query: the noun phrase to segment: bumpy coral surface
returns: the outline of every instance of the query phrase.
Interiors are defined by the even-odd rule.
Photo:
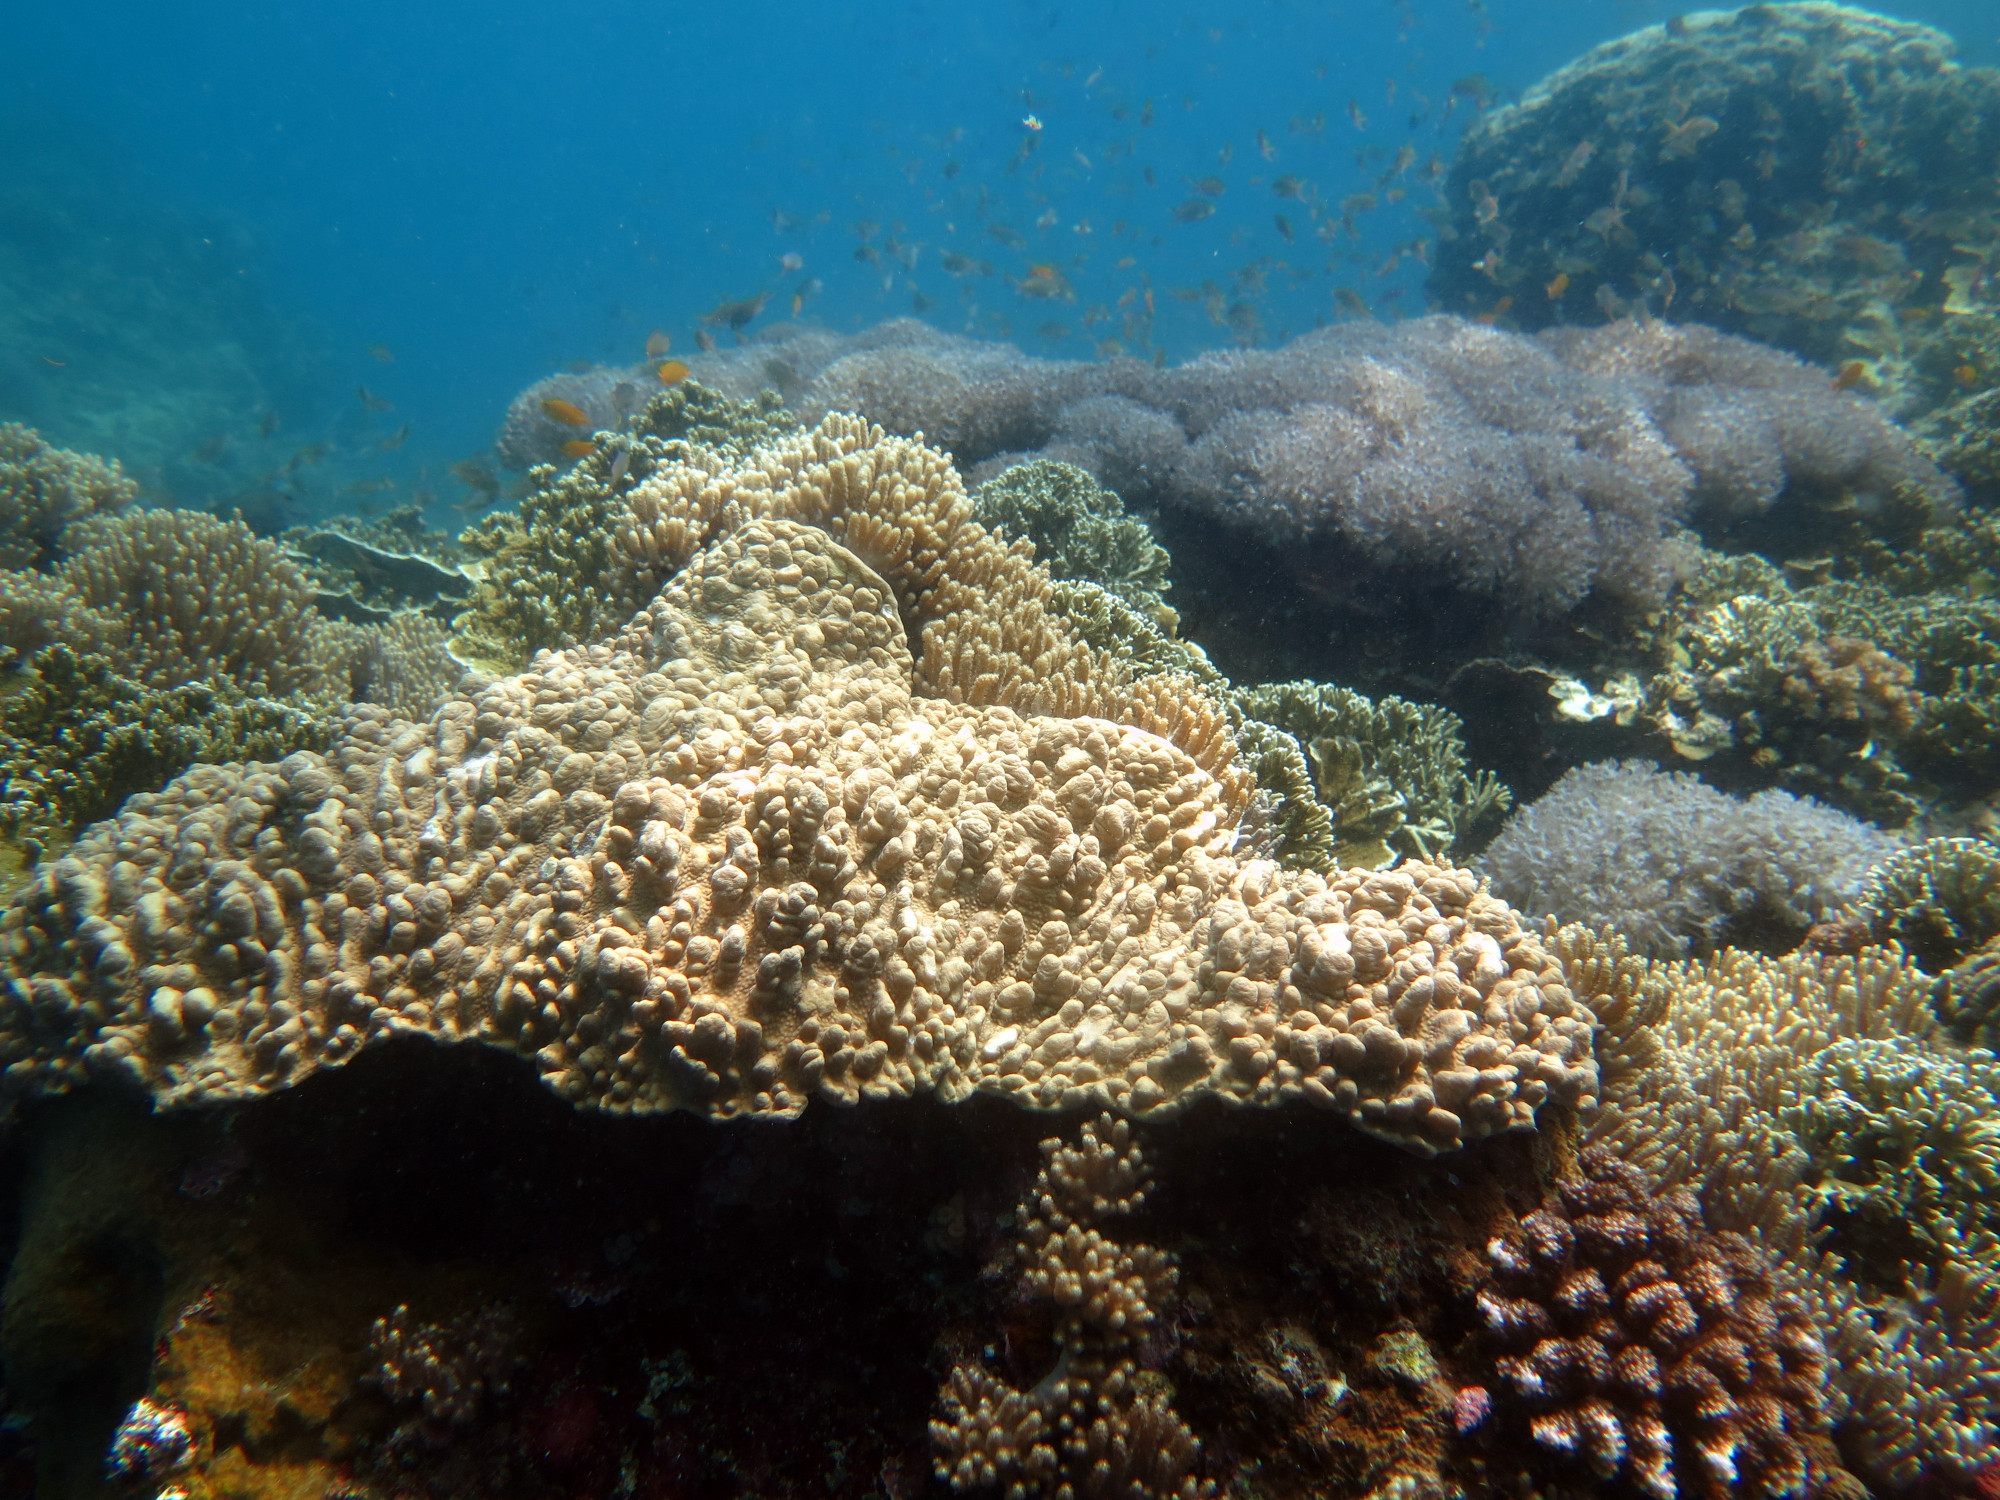
[[[1559,1184],[1554,1201],[1524,1218],[1518,1231],[1490,1244],[1491,1278],[1478,1295],[1478,1306],[1492,1338],[1500,1420],[1520,1415],[1541,1448],[1585,1462],[1601,1479],[1626,1478],[1641,1493],[1663,1500],[1682,1495],[1796,1496],[1813,1492],[1810,1442],[1825,1428],[1825,1350],[1805,1307],[1776,1286],[1767,1256],[1742,1234],[1705,1229],[1699,1203],[1688,1190],[1657,1192],[1640,1171],[1599,1147],[1583,1153],[1583,1180]]]
[[[25,568],[45,563],[55,556],[59,539],[66,525],[95,512],[116,512],[136,500],[139,486],[125,476],[116,460],[109,461],[52,446],[32,429],[16,423],[0,423],[0,568]]]
[[[1738,801],[1685,772],[1662,772],[1646,761],[1601,762],[1569,770],[1545,796],[1513,815],[1478,862],[1500,895],[1524,911],[1593,926],[1612,925],[1643,951],[1666,957],[1715,948],[1729,937],[1773,939],[1788,949],[1812,924],[1832,917],[1859,898],[1872,868],[1905,846],[1904,840],[1815,802],[1773,789]]]
[[[956,1365],[942,1393],[943,1419],[931,1422],[936,1474],[958,1492],[998,1489],[1011,1498],[1123,1497],[1127,1500],[1209,1500],[1216,1485],[1199,1477],[1201,1444],[1176,1416],[1165,1396],[1144,1386],[1136,1355],[1174,1294],[1179,1275],[1173,1258],[1151,1247],[1108,1240],[1098,1224],[1135,1211],[1146,1199],[1150,1175],[1127,1122],[1109,1117],[1084,1125],[1077,1147],[1053,1138],[1042,1143],[1045,1164],[1020,1212],[1022,1231],[1015,1248],[1024,1300],[1052,1312],[1054,1367],[1033,1388],[1020,1392],[978,1365]]]
[[[900,560],[901,591],[818,527],[754,516],[762,470],[729,475],[734,520],[615,641],[556,654],[417,725],[357,711],[329,753],[247,768],[201,768],[89,833],[0,919],[10,965],[4,1053],[16,1088],[56,1088],[103,1070],[133,1078],[170,1102],[272,1089],[400,1031],[486,1041],[530,1054],[562,1096],[615,1108],[794,1114],[810,1096],[989,1091],[1047,1108],[1100,1098],[1145,1115],[1212,1093],[1241,1102],[1311,1099],[1419,1152],[1528,1123],[1544,1098],[1583,1103],[1595,1092],[1589,1025],[1539,944],[1467,874],[1425,866],[1325,880],[1233,854],[1249,781],[1215,753],[1210,724],[1147,687],[1042,682],[1032,664],[1066,646],[1053,620],[1038,652],[1011,653],[967,607],[925,627],[925,661],[913,664],[902,620],[953,598],[949,551],[927,554],[848,491],[888,439],[831,423],[819,442],[818,513]],[[1007,708],[1060,702],[1065,692],[1152,726]],[[1033,570],[980,608],[1032,596]],[[975,527],[954,532],[962,556],[991,545]]]
[[[1474,315],[1507,299],[1506,315],[1525,327],[1599,322],[1636,303],[1774,343],[1832,366],[1858,360],[1862,381],[1904,411],[1955,394],[1952,370],[1964,360],[1963,319],[1982,310],[1964,298],[1995,243],[1996,188],[1988,165],[2000,149],[2000,74],[1957,64],[1949,37],[1923,26],[1836,4],[1799,3],[1700,12],[1600,45],[1473,125],[1452,164],[1445,189],[1454,233],[1441,236],[1427,291],[1446,310]]]

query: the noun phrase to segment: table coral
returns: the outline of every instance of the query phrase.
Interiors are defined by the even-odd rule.
[[[1985,306],[1959,292],[1995,248],[1996,189],[1988,165],[2000,151],[2000,73],[1958,64],[1950,38],[1931,28],[1836,4],[1806,3],[1699,12],[1599,45],[1474,124],[1453,159],[1445,186],[1451,231],[1441,235],[1427,290],[1438,306],[1472,315],[1506,299],[1506,315],[1527,329],[1610,318],[1635,303],[1770,342],[1831,366],[1858,359],[1864,379],[1898,411],[1921,409],[1953,395],[1963,333],[1951,325]]]
[[[94,513],[119,511],[136,500],[139,486],[124,475],[118,462],[54,447],[32,429],[16,423],[0,423],[0,569],[44,566],[56,556],[62,531],[71,523]]]
[[[1148,1385],[1137,1358],[1176,1289],[1174,1258],[1146,1245],[1111,1242],[1097,1226],[1140,1208],[1150,1187],[1145,1161],[1127,1122],[1109,1117],[1083,1126],[1076,1147],[1053,1138],[1042,1143],[1044,1166],[1019,1211],[1021,1230],[1015,1249],[1024,1301],[1053,1319],[1054,1367],[1029,1390],[1019,1392],[980,1366],[955,1365],[942,1392],[943,1417],[931,1423],[936,1475],[958,1491],[999,1489],[1012,1500],[1120,1497],[1124,1500],[1210,1500],[1216,1484],[1200,1477],[1201,1444],[1176,1416],[1166,1395]]]
[[[57,1089],[109,1072],[174,1103],[264,1093],[399,1032],[484,1041],[528,1054],[562,1097],[612,1108],[793,1115],[814,1095],[994,1092],[1042,1108],[1105,1100],[1135,1115],[1169,1112],[1210,1093],[1245,1104],[1304,1098],[1420,1153],[1529,1123],[1544,1099],[1583,1104],[1595,1094],[1589,1023],[1538,941],[1466,874],[1419,864],[1388,873],[1294,874],[1232,852],[1254,787],[1207,700],[1183,701],[1170,678],[1131,682],[1044,611],[1048,575],[982,532],[942,456],[832,418],[814,434],[757,454],[752,467],[668,466],[638,557],[674,573],[674,505],[715,534],[617,639],[554,654],[415,725],[356,708],[326,755],[296,754],[277,766],[201,767],[90,831],[0,916],[10,968],[1,1047],[15,1091]]]
[[[1690,1494],[1784,1496],[1814,1493],[1810,1443],[1825,1429],[1825,1350],[1803,1302],[1777,1286],[1768,1256],[1743,1234],[1705,1228],[1698,1199],[1685,1189],[1657,1193],[1638,1169],[1597,1146],[1582,1153],[1582,1180],[1558,1184],[1551,1201],[1522,1220],[1518,1230],[1489,1244],[1490,1278],[1476,1298],[1493,1347],[1499,1421],[1521,1417],[1541,1448],[1582,1461],[1603,1481],[1621,1477],[1655,1500]]]

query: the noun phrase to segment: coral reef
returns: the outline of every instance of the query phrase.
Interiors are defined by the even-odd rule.
[[[363,1382],[379,1389],[396,1406],[414,1409],[414,1416],[389,1441],[423,1440],[436,1445],[449,1441],[453,1429],[469,1428],[492,1405],[505,1399],[519,1365],[517,1320],[505,1306],[487,1306],[442,1325],[414,1322],[408,1306],[400,1304],[370,1326],[367,1351],[370,1367]]]
[[[1994,225],[2000,194],[1984,165],[2000,153],[2000,73],[1956,64],[1950,39],[1926,27],[1839,5],[1808,2],[1698,13],[1600,45],[1473,125],[1451,164],[1445,190],[1451,225],[1440,237],[1427,290],[1438,306],[1468,315],[1496,308],[1524,329],[1616,318],[1634,302],[1771,343],[1832,367],[1856,360],[1861,381],[1906,415],[1957,395],[1966,317],[1992,311],[1972,289],[2000,246]]]
[[[1170,560],[1143,522],[1128,516],[1117,494],[1101,488],[1089,473],[1072,465],[1042,460],[1014,466],[983,483],[973,496],[975,518],[986,528],[1006,538],[1023,538],[1035,544],[1035,555],[1057,580],[1082,579],[1104,588],[1135,609],[1171,624],[1173,615],[1164,604]]]
[[[1834,1435],[1851,1468],[1890,1487],[1969,1474],[1987,1460],[2000,1414],[2000,1227],[1987,1189],[1994,1167],[1991,1121],[2000,1115],[2000,1075],[1982,1054],[1966,1054],[1946,1037],[1930,1003],[1932,980],[1891,947],[1844,955],[1803,952],[1777,960],[1729,950],[1701,963],[1640,961],[1616,938],[1570,927],[1555,939],[1573,989],[1596,1009],[1604,1104],[1590,1135],[1663,1186],[1694,1191],[1709,1226],[1753,1235],[1777,1258],[1777,1279],[1805,1299],[1824,1334],[1836,1400]]]
[[[1452,317],[1429,317],[1396,325],[1350,324],[1306,334],[1277,350],[1209,353],[1168,371],[1125,359],[1090,365],[1045,360],[898,321],[845,341],[817,335],[694,359],[698,376],[729,396],[754,395],[770,362],[788,360],[792,406],[807,419],[854,411],[896,433],[924,433],[966,468],[1046,456],[1083,467],[1134,506],[1181,509],[1247,531],[1278,549],[1305,585],[1351,602],[1387,574],[1409,589],[1490,594],[1521,615],[1561,613],[1595,590],[1612,599],[1654,605],[1667,594],[1688,556],[1684,524],[1763,513],[1783,494],[1788,508],[1876,507],[1889,523],[1956,504],[1957,488],[1869,403],[1787,356],[1709,331],[1624,320],[1605,330],[1536,340]]]
[[[1639,1493],[1667,1500],[1681,1493],[1780,1496],[1819,1493],[1810,1445],[1825,1432],[1825,1351],[1802,1300],[1777,1288],[1768,1256],[1741,1233],[1705,1229],[1698,1200],[1686,1188],[1657,1193],[1641,1172],[1600,1146],[1581,1154],[1582,1180],[1558,1184],[1553,1201],[1525,1217],[1516,1232],[1489,1244],[1490,1279],[1477,1296],[1493,1347],[1497,1420],[1523,1419],[1539,1447],[1581,1462],[1603,1481],[1624,1476]],[[1477,1427],[1483,1416],[1475,1398],[1460,1424]]]
[[[55,558],[62,532],[71,522],[97,512],[115,512],[135,502],[139,490],[117,463],[55,447],[30,428],[14,423],[0,423],[0,568],[17,569],[44,566]]]
[[[1169,1311],[1178,1278],[1174,1259],[1149,1246],[1113,1242],[1098,1227],[1109,1219],[1131,1214],[1146,1200],[1150,1175],[1127,1122],[1109,1117],[1083,1124],[1074,1147],[1057,1138],[1042,1142],[1044,1167],[1018,1211],[1021,1230],[1015,1247],[1022,1301],[1051,1319],[1052,1370],[1024,1392],[976,1365],[955,1365],[941,1394],[943,1417],[931,1423],[936,1475],[959,1492],[999,1488],[1010,1497],[1122,1496],[1132,1500],[1210,1500],[1216,1485],[1201,1477],[1201,1444],[1174,1414],[1168,1396],[1145,1383],[1136,1359],[1163,1311]]]
[[[1859,909],[1879,942],[1896,942],[1927,970],[1937,974],[1953,967],[2000,935],[2000,849],[1981,839],[1941,837],[1913,845],[1880,862],[1870,873]]]
[[[406,611],[391,614],[381,623],[362,626],[342,621],[321,621],[313,633],[314,653],[323,675],[322,696],[335,703],[378,704],[410,719],[426,719],[439,702],[459,688],[468,671],[451,651],[444,628],[429,614]]]
[[[617,533],[631,523],[632,490],[656,471],[702,454],[711,465],[744,459],[760,444],[793,430],[794,424],[771,399],[737,402],[687,381],[653,398],[635,415],[631,432],[598,439],[593,452],[562,471],[544,464],[529,474],[533,487],[514,511],[494,514],[461,535],[461,544],[475,559],[476,584],[470,607],[454,621],[460,653],[483,667],[502,672],[522,665],[538,650],[569,646],[611,634],[650,598],[662,578],[651,573],[635,578],[615,554]]]
[[[114,1434],[106,1462],[107,1473],[115,1480],[158,1480],[186,1465],[195,1453],[195,1442],[185,1411],[143,1397],[132,1405]]]
[[[1536,942],[1466,874],[1418,864],[1388,874],[1296,875],[1231,853],[1252,787],[1221,724],[1153,678],[1130,684],[1038,610],[1049,578],[977,528],[943,458],[835,419],[740,471],[700,463],[663,470],[634,558],[667,557],[680,544],[669,501],[716,509],[718,536],[615,641],[555,654],[416,725],[355,709],[327,753],[245,768],[199,768],[89,832],[0,916],[9,967],[3,1049],[16,1091],[58,1089],[109,1071],[170,1101],[238,1097],[278,1087],[400,1032],[480,1040],[528,1054],[564,1098],[616,1108],[792,1115],[810,1097],[990,1091],[1046,1108],[1102,1099],[1136,1115],[1170,1111],[1208,1093],[1252,1103],[1303,1097],[1420,1153],[1531,1123],[1539,1103],[1592,1097],[1589,1027]]]
[[[495,450],[503,465],[516,469],[567,464],[566,444],[602,433],[628,433],[640,439],[680,440],[743,457],[756,445],[794,427],[768,379],[756,378],[722,393],[697,381],[683,380],[663,392],[652,364],[624,368],[610,367],[549,376],[513,398]],[[552,417],[542,403],[553,400],[568,402],[586,415],[582,427]]]
[[[1436,705],[1412,703],[1392,695],[1375,701],[1347,689],[1324,683],[1290,682],[1237,690],[1233,702],[1247,720],[1271,727],[1291,739],[1311,765],[1310,782],[1290,795],[1294,804],[1323,806],[1329,821],[1330,856],[1342,865],[1380,866],[1402,856],[1436,861],[1511,804],[1510,793],[1489,774],[1468,771],[1458,716]]]
[[[424,529],[419,511],[412,506],[373,521],[358,517],[338,517],[318,526],[293,528],[280,537],[288,556],[311,576],[315,590],[314,604],[322,616],[362,624],[387,622],[397,613],[412,609],[434,614],[445,624],[463,607],[473,585],[462,565],[464,551],[450,537]]]
[[[1771,789],[1741,801],[1718,791],[1688,772],[1662,772],[1648,761],[1603,761],[1570,770],[1540,799],[1515,813],[1477,862],[1501,898],[1525,912],[1596,927],[1611,926],[1649,956],[1672,957],[1734,944],[1790,949],[1813,924],[1829,920],[1858,899],[1873,867],[1905,846],[1905,841],[1810,800]]]

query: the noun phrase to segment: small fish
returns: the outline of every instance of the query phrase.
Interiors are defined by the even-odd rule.
[[[1300,179],[1290,174],[1278,176],[1271,184],[1273,193],[1282,198],[1296,199],[1302,197]]]
[[[1476,222],[1483,227],[1498,217],[1500,209],[1497,199],[1483,179],[1478,179],[1469,184],[1468,190],[1473,203]]]
[[[1283,213],[1274,214],[1274,225],[1278,232],[1288,244],[1295,243],[1294,233],[1290,222]]]
[[[1068,326],[1060,322],[1047,322],[1040,326],[1037,330],[1041,337],[1052,342],[1059,342],[1069,337],[1071,331]]]
[[[770,294],[764,291],[752,297],[722,303],[701,318],[701,323],[711,327],[726,327],[733,332],[739,332],[758,316],[765,306]]]
[[[67,368],[67,362],[58,360],[45,355],[39,356],[46,365],[57,368]]]
[[[1025,237],[1017,230],[1006,224],[997,222],[986,225],[988,235],[1011,249],[1020,249],[1026,244]]]
[[[315,465],[325,460],[329,451],[326,445],[321,443],[310,443],[297,450],[288,462],[287,467],[288,471],[294,471],[300,467]]]
[[[928,311],[935,305],[932,300],[920,292],[913,290],[911,300],[912,311],[920,315]]]
[[[1490,326],[1511,309],[1515,299],[1511,296],[1504,296],[1488,311],[1478,315],[1474,321]]]
[[[545,415],[556,422],[575,427],[589,426],[591,418],[578,406],[567,400],[559,398],[550,398],[540,401],[540,408]]]
[[[1397,177],[1402,177],[1417,160],[1417,151],[1413,143],[1406,141],[1399,147],[1392,164],[1392,172]]]
[[[608,478],[609,484],[615,488],[625,477],[630,467],[630,450],[622,448],[616,452],[609,467]]]
[[[1223,180],[1215,176],[1208,176],[1198,179],[1188,179],[1191,187],[1197,193],[1212,197],[1221,196],[1227,188]]]
[[[656,327],[648,335],[645,346],[645,355],[649,362],[661,359],[669,352],[671,345],[670,335]]]
[[[1278,154],[1276,149],[1262,128],[1255,131],[1255,146],[1265,161],[1274,161]]]
[[[271,410],[264,413],[260,418],[258,424],[258,430],[261,437],[268,438],[274,435],[280,428],[282,419],[277,411]]]
[[[1612,289],[1608,283],[1600,283],[1596,291],[1594,299],[1600,311],[1607,320],[1616,320],[1623,316],[1626,304]]]
[[[1662,269],[1658,284],[1662,295],[1661,313],[1663,318],[1670,308],[1677,292],[1677,284],[1670,266]]]
[[[795,319],[799,316],[804,304],[804,298],[802,294],[795,293],[790,302],[790,314]]]
[[[1553,181],[1557,187],[1570,187],[1581,174],[1595,154],[1596,148],[1594,142],[1586,139],[1578,144],[1570,153]]]
[[[1035,114],[1031,113],[1022,119],[1021,123],[1023,127],[1031,132],[1040,132],[1043,128],[1043,123]]]
[[[562,443],[561,451],[565,457],[575,459],[587,456],[594,451],[594,444],[587,440],[575,439]]]
[[[1970,389],[1980,384],[1980,371],[1971,363],[1963,363],[1953,369],[1952,375],[1960,387]]]
[[[1666,127],[1659,158],[1662,162],[1691,156],[1702,142],[1719,131],[1719,123],[1706,115],[1696,115],[1678,124]]]
[[[450,471],[453,476],[470,489],[486,497],[486,503],[492,503],[500,495],[500,484],[489,463],[482,457],[473,457],[452,464]]]
[[[612,395],[613,408],[618,414],[621,421],[632,414],[639,404],[640,388],[632,382],[620,382],[614,388]]]
[[[794,274],[803,269],[804,262],[802,256],[797,252],[791,251],[785,253],[780,259],[781,273],[786,274]]]
[[[1351,97],[1348,102],[1348,115],[1351,122],[1358,131],[1365,132],[1368,124],[1366,115],[1362,110],[1357,99]]]
[[[1547,284],[1545,289],[1548,300],[1557,301],[1561,299],[1570,285],[1570,278],[1567,272],[1558,272],[1554,278]]]
[[[1335,287],[1334,296],[1338,307],[1344,312],[1357,317],[1366,317],[1370,315],[1368,306],[1359,293],[1348,287]]]
[[[1858,359],[1845,362],[1830,382],[1834,390],[1848,390],[1861,383],[1868,373],[1866,362]]]
[[[381,343],[374,343],[367,346],[367,352],[377,361],[385,364],[395,362],[395,356],[391,350]]]
[[[393,410],[393,403],[371,391],[364,384],[357,387],[358,397],[366,409],[372,412],[385,412]]]
[[[716,341],[714,335],[704,328],[697,328],[695,336],[698,347],[705,352],[712,352],[716,346]]]
[[[987,275],[992,274],[992,266],[987,262],[956,252],[943,252],[940,257],[940,264],[947,274],[954,276],[963,276],[972,274]]]
[[[376,445],[380,451],[393,451],[403,446],[411,435],[411,427],[409,423],[404,423],[396,431],[381,439]]]
[[[1056,225],[1059,221],[1059,216],[1054,207],[1050,206],[1035,220],[1035,229],[1045,232]]]
[[[1182,203],[1173,209],[1172,216],[1177,223],[1192,223],[1207,219],[1216,212],[1214,203],[1203,199],[1193,199]]]
[[[347,492],[359,494],[375,493],[394,488],[396,482],[388,477],[371,480],[359,480],[351,483],[345,487]]]
[[[663,386],[671,387],[687,379],[691,369],[682,361],[676,359],[664,361],[655,368],[655,376]]]
[[[1616,231],[1624,228],[1623,208],[1615,204],[1601,207],[1595,210],[1582,221],[1582,227],[1607,239]]]

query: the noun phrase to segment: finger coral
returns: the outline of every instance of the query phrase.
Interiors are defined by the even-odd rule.
[[[400,1032],[482,1041],[529,1055],[560,1096],[609,1108],[793,1115],[812,1097],[989,1091],[1043,1108],[1102,1100],[1144,1116],[1211,1094],[1244,1103],[1310,1100],[1422,1154],[1531,1122],[1544,1099],[1579,1105],[1595,1094],[1590,1025],[1537,940],[1465,873],[1418,864],[1383,873],[1294,874],[1233,853],[1254,787],[1206,701],[1184,701],[1173,679],[1128,680],[1044,609],[1048,575],[979,529],[940,455],[833,418],[733,470],[712,460],[666,465],[632,556],[674,576],[617,638],[552,654],[415,724],[356,708],[326,753],[243,767],[201,767],[93,829],[0,914],[9,979],[0,1008],[0,1053],[15,1091],[57,1089],[108,1071],[171,1103],[263,1093]]]
[[[1778,1288],[1766,1255],[1742,1234],[1705,1228],[1698,1200],[1687,1190],[1656,1192],[1638,1169],[1595,1146],[1582,1153],[1582,1180],[1558,1184],[1553,1199],[1489,1245],[1490,1277],[1476,1297],[1494,1352],[1498,1419],[1521,1418],[1541,1449],[1582,1462],[1601,1479],[1626,1478],[1639,1493],[1665,1500],[1681,1495],[1793,1496],[1814,1492],[1810,1443],[1825,1430],[1825,1350],[1803,1302]]]
[[[1515,812],[1478,861],[1499,895],[1524,912],[1553,915],[1558,921],[1617,928],[1640,952],[1667,957],[1760,939],[1781,950],[1858,898],[1871,868],[1904,846],[1904,840],[1815,802],[1772,789],[1738,801],[1685,772],[1662,772],[1646,761],[1599,762],[1570,770],[1540,800]]]
[[[1141,1372],[1137,1355],[1177,1288],[1174,1258],[1149,1246],[1121,1244],[1107,1239],[1098,1225],[1144,1204],[1150,1177],[1128,1122],[1108,1117],[1082,1125],[1078,1146],[1052,1139],[1042,1142],[1044,1165],[1020,1211],[1021,1232],[1015,1246],[1023,1300],[1053,1320],[1054,1368],[1027,1391],[1016,1390],[981,1366],[955,1365],[942,1392],[943,1417],[930,1423],[936,1474],[956,1491],[998,1490],[1014,1500],[1063,1500],[1077,1496],[1127,1500],[1210,1500],[1217,1486],[1200,1476],[1201,1444],[1176,1417],[1166,1395]]]
[[[0,423],[0,568],[30,568],[45,565],[56,556],[62,531],[71,523],[94,513],[119,511],[137,500],[138,488],[115,462],[54,447],[32,429],[16,423]]]

